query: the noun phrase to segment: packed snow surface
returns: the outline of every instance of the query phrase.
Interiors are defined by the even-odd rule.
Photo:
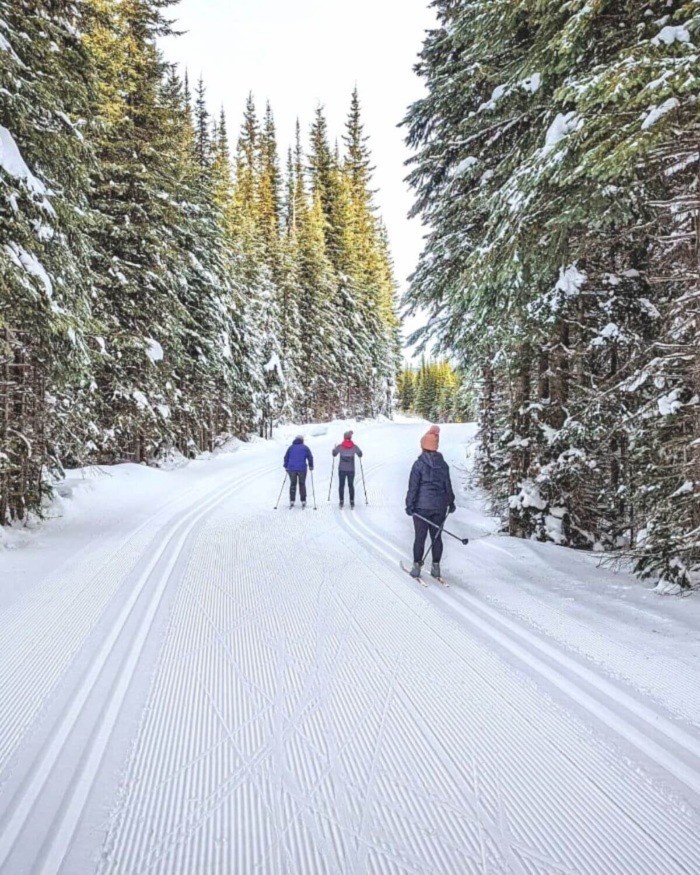
[[[679,875],[697,872],[700,858],[700,611],[696,600],[661,595],[627,575],[599,567],[595,557],[555,546],[506,538],[465,483],[474,450],[472,426],[442,426],[441,447],[452,467],[459,507],[447,526],[470,545],[447,538],[442,569],[452,587],[418,585],[398,565],[410,557],[413,525],[402,509],[408,474],[427,424],[409,420],[284,427],[273,441],[234,442],[224,451],[168,471],[131,465],[69,472],[47,522],[32,530],[3,531],[0,540],[0,873],[21,873],[203,873],[489,873],[605,875]],[[316,460],[307,509],[273,509],[283,483],[282,452],[297,433],[304,433]],[[349,427],[362,450],[368,503],[358,471],[356,510],[337,507],[337,480],[329,491],[333,447]],[[560,520],[553,510],[548,525],[556,536]]]

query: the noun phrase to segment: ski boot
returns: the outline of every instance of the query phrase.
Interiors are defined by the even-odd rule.
[[[302,501],[301,504],[301,508],[304,509],[306,508],[306,501]]]
[[[351,501],[350,504],[351,509],[353,509],[355,508],[355,504],[354,501]]]
[[[339,508],[342,509],[343,509],[344,505],[344,501],[342,499],[339,503]]]
[[[295,504],[294,500],[293,502],[292,500],[289,505],[289,508],[290,510],[294,508]]]
[[[442,578],[440,566],[439,562],[433,562],[431,566],[431,575],[433,578],[440,579]]]
[[[421,575],[421,563],[417,562],[414,562],[412,567],[409,573],[414,578],[418,579]]]

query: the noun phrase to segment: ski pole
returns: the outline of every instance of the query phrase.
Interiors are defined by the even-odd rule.
[[[421,566],[424,564],[427,557],[434,547],[435,542],[439,539],[444,531],[444,523],[443,527],[439,527],[437,533],[434,538],[431,538],[430,545],[423,556],[421,560]],[[437,527],[435,523],[430,523],[430,521],[426,520],[425,521],[434,526]],[[425,519],[418,515],[420,519]]]
[[[362,476],[363,486],[366,501],[366,505],[368,505],[368,500],[365,479],[364,470],[361,456],[359,459],[360,460],[360,464]]]
[[[334,475],[335,457],[333,457],[332,468],[331,480],[330,480],[328,496],[328,502],[332,501],[331,500],[331,497],[332,487]]]
[[[314,503],[314,510],[317,510],[316,498],[315,493],[315,485],[314,480],[313,469],[311,469],[311,475],[312,491]]]
[[[436,536],[434,540],[431,540],[430,546],[429,546],[421,560],[421,567],[425,562],[428,555],[432,550],[435,542],[440,536],[441,532],[439,531]]]
[[[418,514],[414,513],[413,516],[417,517],[431,526],[438,529],[442,532],[446,534],[459,541],[464,545],[466,545],[470,542],[468,538],[462,538],[447,530],[443,526],[439,526],[435,523]]]
[[[283,482],[277,502],[274,508],[276,510],[277,510],[280,502],[288,474],[285,471],[285,476]]]

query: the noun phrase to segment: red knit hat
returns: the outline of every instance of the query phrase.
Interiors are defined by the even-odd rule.
[[[440,430],[439,426],[434,425],[430,427],[428,431],[421,440],[420,444],[422,449],[426,451],[434,451],[432,452],[438,451]]]

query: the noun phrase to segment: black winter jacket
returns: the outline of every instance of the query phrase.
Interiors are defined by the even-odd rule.
[[[406,509],[410,514],[421,511],[430,512],[436,511],[443,512],[456,502],[450,479],[449,467],[440,453],[423,451],[411,469],[408,491],[406,497]]]

